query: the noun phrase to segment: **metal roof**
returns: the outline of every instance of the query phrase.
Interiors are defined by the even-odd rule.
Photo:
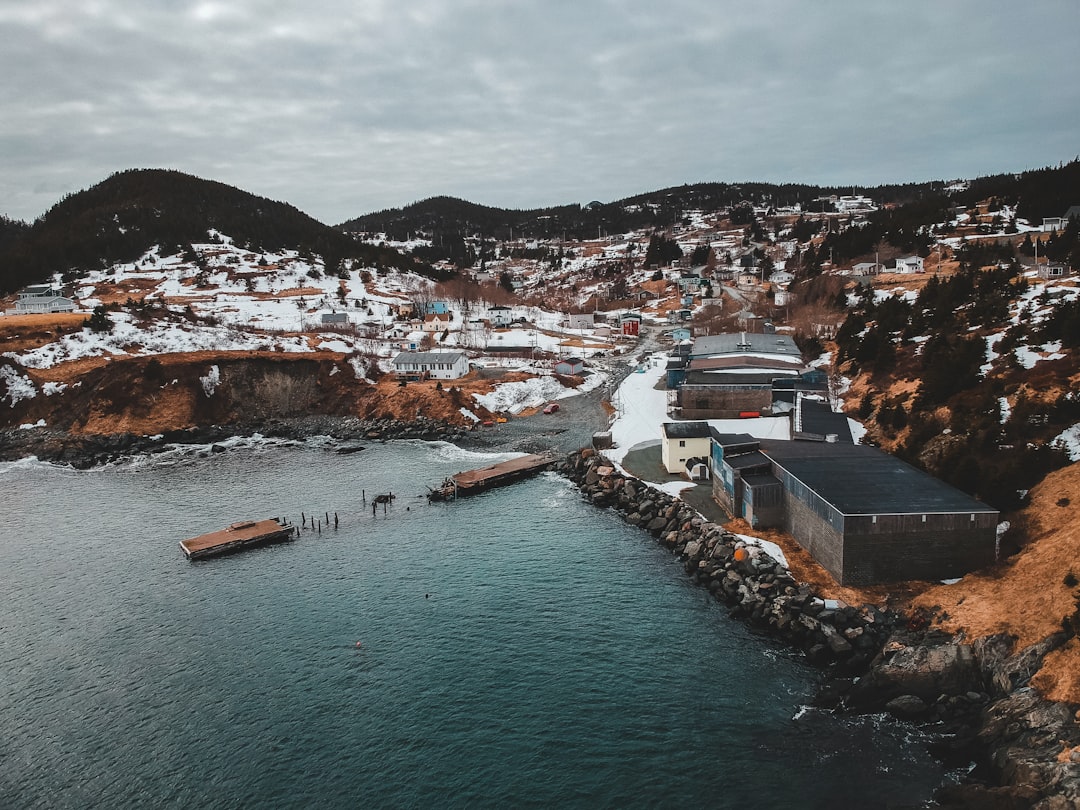
[[[461,352],[401,352],[393,360],[394,365],[398,365],[406,363],[415,364],[427,364],[448,363],[452,364],[466,356]]]
[[[825,436],[835,434],[838,441],[854,444],[847,416],[842,413],[833,412],[828,403],[809,399],[803,397],[798,400],[800,427],[800,432]]]
[[[997,511],[955,488],[889,455],[868,446],[837,443],[767,441],[762,443],[763,452],[779,467],[800,481],[841,512],[848,515],[954,513],[993,513]]]
[[[785,335],[743,332],[699,337],[693,342],[692,357],[729,354],[747,353],[788,356],[801,360],[801,352],[791,337]]]

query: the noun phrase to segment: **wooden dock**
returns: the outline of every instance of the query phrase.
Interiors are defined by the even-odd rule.
[[[234,523],[225,529],[181,541],[179,545],[189,560],[193,560],[226,553],[249,547],[288,540],[293,537],[294,527],[275,518],[256,521],[242,521]]]
[[[433,501],[452,500],[507,485],[537,474],[552,465],[556,459],[548,455],[537,455],[533,454],[503,462],[488,467],[458,473],[446,479],[443,484],[429,492],[429,499]]]

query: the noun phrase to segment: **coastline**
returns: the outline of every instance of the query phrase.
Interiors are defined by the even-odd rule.
[[[1080,807],[1080,732],[1071,707],[1046,700],[1028,683],[1046,656],[1069,638],[1063,632],[1015,653],[1010,638],[995,636],[970,643],[874,605],[842,606],[819,598],[810,586],[795,582],[784,566],[698,513],[692,506],[633,477],[584,446],[582,439],[605,420],[597,393],[577,398],[580,413],[566,421],[536,422],[544,417],[516,420],[493,429],[465,429],[422,418],[410,422],[317,416],[252,424],[215,425],[155,435],[72,436],[45,428],[0,433],[0,461],[31,457],[84,470],[135,455],[161,453],[179,445],[196,446],[207,455],[228,450],[222,443],[242,435],[298,441],[326,435],[350,452],[361,451],[364,443],[406,439],[449,442],[466,449],[488,452],[558,452],[564,458],[557,468],[595,507],[615,509],[628,523],[638,526],[680,558],[687,575],[756,632],[775,638],[798,651],[827,674],[814,705],[837,712],[887,712],[899,722],[912,722],[936,738],[931,751],[950,767],[976,766],[961,783],[942,785],[936,799],[942,807]]]
[[[887,712],[899,722],[911,722],[936,738],[931,751],[950,767],[974,766],[960,783],[942,785],[935,796],[938,806],[958,808],[998,807],[1051,809],[1080,807],[1080,730],[1072,707],[1044,699],[1029,683],[1046,656],[1069,638],[1064,632],[1012,653],[1012,638],[993,636],[970,643],[938,630],[930,630],[918,615],[909,617],[871,605],[841,606],[817,597],[809,586],[797,583],[780,563],[704,517],[685,502],[632,477],[590,449],[568,455],[558,468],[596,508],[611,508],[631,524],[639,526],[678,557],[691,580],[728,606],[731,615],[746,622],[753,629],[801,651],[809,662],[827,674],[814,705],[837,712]]]

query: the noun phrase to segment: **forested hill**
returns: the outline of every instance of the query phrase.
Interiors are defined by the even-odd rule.
[[[287,248],[319,255],[330,268],[345,258],[357,258],[369,265],[430,273],[429,267],[392,249],[363,244],[287,204],[259,197],[228,185],[169,170],[129,170],[115,174],[92,188],[65,197],[30,226],[6,221],[0,235],[0,292],[8,293],[28,283],[45,280],[58,271],[74,279],[89,269],[99,269],[114,263],[133,261],[157,244],[163,254],[178,252],[191,243],[206,242],[211,228],[256,251],[275,251]]]
[[[832,195],[860,194],[872,197],[879,204],[900,204],[942,192],[945,184],[938,181],[929,183],[866,187],[828,187],[798,184],[742,183],[702,183],[666,188],[607,203],[593,202],[524,210],[494,208],[451,197],[432,197],[402,208],[384,210],[346,221],[337,227],[348,232],[385,233],[394,240],[403,241],[418,233],[469,236],[480,234],[497,239],[562,237],[585,240],[599,233],[621,233],[652,227],[665,227],[679,221],[691,210],[713,212],[745,204],[775,208],[801,205],[805,209],[813,209],[815,198]]]

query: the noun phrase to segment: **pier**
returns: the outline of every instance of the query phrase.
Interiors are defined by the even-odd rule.
[[[429,491],[429,499],[433,501],[452,500],[509,484],[537,474],[552,465],[555,459],[548,455],[539,455],[533,454],[503,462],[483,468],[458,473],[448,478],[438,487]]]
[[[257,521],[242,521],[234,523],[224,529],[181,541],[179,545],[189,560],[197,559],[227,553],[249,547],[288,540],[293,537],[294,527],[274,518]]]

